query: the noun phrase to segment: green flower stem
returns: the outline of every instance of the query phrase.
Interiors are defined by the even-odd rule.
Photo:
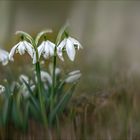
[[[36,52],[36,56],[37,62],[35,65],[36,70],[37,80],[38,84],[37,82],[38,88],[38,92],[40,104],[41,112],[42,118],[43,116],[43,121],[46,127],[47,127],[47,120],[45,107],[43,99],[42,90],[41,74],[40,69],[40,64],[39,60],[37,47],[34,41],[33,44],[33,45]]]
[[[55,73],[56,65],[56,57],[57,59],[56,55],[56,51],[57,47],[55,46],[54,54],[53,61],[53,67],[52,80],[52,87],[51,91],[50,104],[50,112],[52,112],[54,104],[54,97],[55,91],[56,77]]]

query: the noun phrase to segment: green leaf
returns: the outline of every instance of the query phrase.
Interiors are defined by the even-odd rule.
[[[45,30],[41,31],[43,32],[38,33],[35,39],[35,44],[37,45],[40,39],[44,34],[48,33],[52,33],[52,30],[51,29],[47,29]]]
[[[65,32],[68,27],[68,22],[65,23],[65,24],[60,30],[57,36],[56,41],[56,45],[59,45],[60,42],[62,37],[63,33],[65,33]]]
[[[25,131],[28,126],[28,122],[29,112],[30,102],[28,100],[25,105],[24,115],[24,119],[23,128]]]
[[[2,116],[3,119],[2,120],[4,125],[6,125],[7,121],[8,121],[9,113],[11,106],[11,99],[9,98],[5,100],[3,107],[3,115],[2,113],[3,117]]]
[[[76,86],[76,84],[73,84],[72,86],[66,93],[58,103],[59,104],[56,104],[54,109],[53,110],[50,115],[50,119],[49,117],[50,121],[49,119],[50,123],[52,123],[56,116],[57,115],[58,116],[65,108],[71,98],[71,97]]]
[[[16,100],[14,99],[13,98],[12,111],[12,119],[16,126],[20,126],[20,122],[21,122],[19,115],[19,112],[17,108]]]
[[[30,114],[36,119],[41,121],[42,120],[41,117],[40,113],[41,115],[41,113],[37,111],[34,105],[32,104],[31,103],[29,108],[30,110]]]
[[[27,88],[30,94],[30,97],[32,102],[38,111],[40,110],[39,106],[33,95],[33,93],[31,89],[29,84],[23,79],[23,81]]]
[[[11,91],[10,86],[7,80],[5,82],[5,88],[6,88],[5,92],[6,94],[5,93],[6,98],[9,98],[11,95]]]

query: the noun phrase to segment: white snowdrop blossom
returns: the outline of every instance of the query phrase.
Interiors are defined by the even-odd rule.
[[[19,77],[20,82],[22,83],[20,87],[20,93],[26,98],[28,98],[30,94],[28,89],[25,83],[26,82],[30,87],[31,91],[34,91],[35,87],[35,85],[34,85],[32,80],[29,79],[29,77],[23,74],[22,73]]]
[[[51,76],[48,72],[44,71],[41,71],[41,78],[42,82],[47,82],[51,85],[52,84],[52,80]]]
[[[52,78],[50,74],[49,73],[45,71],[41,71],[40,75],[41,73],[41,80],[43,84],[45,89],[48,90],[48,86],[51,85],[52,85]],[[35,76],[35,79],[37,83],[37,76]]]
[[[74,61],[76,52],[75,50],[77,47],[78,51],[81,47],[82,48],[81,44],[75,39],[71,37],[67,37],[69,38],[65,38],[58,46],[57,49],[57,53],[59,57],[62,61],[64,61],[63,54],[63,49],[66,49],[67,54],[70,60],[73,61]]]
[[[56,76],[60,74],[61,72],[62,71],[58,68],[55,69],[55,74]]]
[[[47,41],[43,41],[38,48],[39,59],[42,54],[44,58],[47,59],[52,56],[54,55],[55,44],[50,41],[46,40]]]
[[[29,91],[24,83],[21,87],[20,92],[24,98],[28,98],[30,95]],[[35,90],[35,85],[31,85],[30,88],[32,92]]]
[[[66,79],[65,82],[67,83],[71,83],[75,82],[80,79],[80,78],[82,75],[79,70],[75,70],[77,71],[73,71],[68,74],[69,75]]]
[[[19,78],[19,79],[23,84],[24,82],[29,83],[29,79],[26,75],[22,74],[21,74]]]
[[[2,65],[7,65],[9,60],[9,53],[7,51],[0,49],[0,62],[2,62]]]
[[[4,93],[5,91],[5,87],[2,85],[0,85],[0,94]]]
[[[49,70],[51,75],[53,75],[53,64],[51,62],[49,65]],[[61,73],[61,69],[57,67],[55,69],[55,75],[57,76]]]
[[[67,74],[70,75],[74,75],[80,73],[80,70],[75,70],[73,71]]]
[[[25,54],[26,51],[31,57],[32,58],[33,58],[35,51],[32,45],[28,42],[24,40],[25,41],[21,41],[12,48],[9,55],[9,60],[14,61],[14,58],[13,57],[15,53],[19,53],[21,55]]]

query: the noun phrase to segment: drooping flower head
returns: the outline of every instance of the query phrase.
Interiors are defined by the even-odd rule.
[[[68,56],[71,61],[74,61],[76,52],[76,49],[80,50],[78,49],[82,48],[81,44],[75,39],[71,37],[67,37],[63,40],[62,41],[59,45],[58,44],[57,51],[58,57],[63,61],[64,61],[63,54],[63,50],[66,50],[66,52]]]
[[[9,60],[9,56],[8,58],[9,54],[7,51],[0,49],[0,62],[2,62],[2,65],[7,65]]]
[[[21,95],[22,94],[24,98],[28,98],[30,95],[30,93],[26,85],[27,83],[33,93],[34,90],[35,88],[35,85],[34,85],[32,80],[29,79],[29,77],[23,74],[22,73],[19,77],[19,79],[21,83],[20,88],[19,87],[20,91]],[[26,84],[25,85],[25,83],[26,83]]]
[[[48,40],[45,41],[44,40],[38,48],[38,52],[39,56],[39,59],[42,54],[44,58],[47,59],[52,56],[54,55],[55,44]]]
[[[80,78],[82,75],[80,71],[81,70],[76,70],[74,71],[73,71],[69,73],[67,78],[65,80],[66,83],[71,83],[75,82],[80,79]]]
[[[9,56],[9,60],[14,61],[14,58],[13,57],[15,53],[19,53],[21,55],[25,54],[26,51],[31,57],[32,59],[34,54],[34,49],[32,45],[28,42],[24,40],[23,40],[21,41],[14,46],[11,50]]]
[[[25,76],[27,75],[21,74],[19,77],[20,82],[25,83],[25,81],[28,85],[30,81],[29,82],[29,77]]]

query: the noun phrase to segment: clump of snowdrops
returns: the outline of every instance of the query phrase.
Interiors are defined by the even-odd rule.
[[[63,53],[66,53],[68,57],[71,61],[74,61],[76,53],[76,51],[83,47],[81,45],[77,40],[72,37],[70,37],[67,31],[67,27],[65,25],[59,32],[56,39],[54,43],[47,39],[47,34],[53,32],[50,30],[45,30],[37,34],[38,35],[34,38],[26,32],[21,31],[17,31],[16,34],[20,36],[21,41],[14,46],[9,53],[7,51],[0,49],[0,61],[3,65],[7,65],[10,61],[14,61],[14,55],[18,54],[22,55],[26,53],[30,55],[32,62],[33,69],[32,76],[34,78],[29,78],[28,76],[23,74],[19,75],[19,80],[9,85],[8,80],[4,80],[3,85],[0,85],[0,125],[5,126],[10,123],[14,124],[17,128],[18,127],[26,129],[28,125],[28,121],[31,119],[38,120],[48,127],[51,127],[58,122],[59,118],[63,112],[72,96],[76,86],[77,82],[81,76],[80,70],[75,70],[66,74],[63,78],[61,75],[61,69],[57,65],[57,60],[58,58],[64,61]],[[47,71],[42,70],[40,64],[42,60],[49,61],[50,63],[47,68]]]

